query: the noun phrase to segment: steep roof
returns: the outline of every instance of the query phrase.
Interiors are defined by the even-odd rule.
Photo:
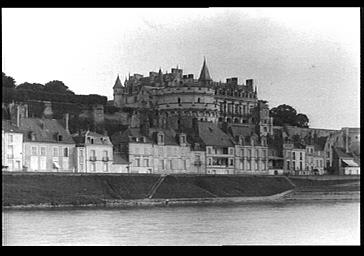
[[[113,164],[124,164],[126,165],[130,163],[127,159],[127,157],[122,155],[119,153],[113,153]]]
[[[119,75],[118,75],[113,88],[119,88],[123,87],[119,77]]]
[[[111,143],[108,136],[100,134],[95,132],[89,131],[82,131],[82,132],[72,135],[73,138],[77,145],[84,145],[86,142],[86,137],[91,137],[95,139],[93,144],[98,145],[111,145]],[[104,139],[102,138],[106,138],[106,140]]]
[[[233,137],[240,136],[249,137],[255,134],[255,130],[254,127],[248,126],[236,125],[232,124],[234,125],[230,125],[230,127],[228,129]]]
[[[22,133],[22,131],[18,128],[20,127],[18,127],[9,120],[2,120],[2,130],[4,130],[6,132],[18,133]]]
[[[20,129],[23,133],[24,137],[23,137],[25,142],[41,142],[58,143],[75,144],[75,143],[70,133],[62,126],[58,120],[52,119],[30,118],[22,118],[20,124]],[[58,141],[56,136],[57,134],[62,136],[62,141]],[[30,135],[31,131],[35,136],[35,140],[32,141]]]
[[[347,153],[346,154],[345,149],[337,147],[334,147],[334,150],[338,156],[338,157],[343,158],[353,158],[352,154],[351,153]]]
[[[201,139],[206,146],[214,146],[227,147],[234,146],[234,145],[230,136],[223,132],[216,124],[208,122],[198,122],[198,134]]]
[[[206,64],[206,59],[204,59],[203,65],[201,71],[200,76],[198,80],[201,81],[212,81],[211,77],[210,76],[208,68]]]

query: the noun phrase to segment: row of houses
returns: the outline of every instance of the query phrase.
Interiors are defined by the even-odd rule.
[[[335,143],[338,139],[333,140],[331,135],[324,143],[314,143],[310,141],[303,143],[298,143],[286,138],[283,143],[276,143],[268,136],[260,136],[252,125],[236,124],[220,126],[215,123],[195,120],[191,127],[178,130],[163,128],[151,128],[146,124],[139,127],[131,127],[124,131],[117,132],[110,137],[105,134],[100,134],[90,131],[84,131],[71,135],[68,128],[68,114],[64,120],[60,120],[41,118],[22,118],[18,116],[15,122],[8,120],[2,120],[2,161],[3,169],[10,171],[65,172],[90,173],[98,172],[107,173],[157,173],[161,174],[174,173],[219,174],[265,174],[276,175],[288,173],[292,175],[323,175],[330,165],[339,171],[335,174],[349,175],[360,174],[360,164],[352,155]],[[329,147],[327,143],[332,143],[333,147]]]

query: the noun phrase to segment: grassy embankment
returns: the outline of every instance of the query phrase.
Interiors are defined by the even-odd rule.
[[[121,175],[111,174],[106,175],[94,174],[81,175],[67,174],[12,174],[8,173],[2,175],[3,181],[2,201],[4,206],[31,205],[49,204],[54,205],[79,205],[94,204],[101,205],[110,200],[147,199],[153,189],[153,185],[158,184],[161,175],[125,174]],[[274,195],[295,188],[295,191],[303,192],[308,191],[360,191],[359,177],[351,179],[329,179],[290,177],[290,182],[286,177],[276,176],[260,176],[202,175],[168,175],[152,195],[152,199],[206,198],[227,197],[257,197]]]

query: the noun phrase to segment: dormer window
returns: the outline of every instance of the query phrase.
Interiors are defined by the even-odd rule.
[[[63,136],[62,135],[58,135],[58,141],[62,141],[63,140]]]
[[[164,144],[164,134],[163,133],[159,133],[158,136],[158,144]]]
[[[35,136],[34,132],[29,132],[29,138],[31,141],[35,141]]]

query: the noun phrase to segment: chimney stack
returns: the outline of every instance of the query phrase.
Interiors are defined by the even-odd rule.
[[[20,127],[20,107],[21,106],[17,105],[16,114],[16,126],[19,127]]]
[[[68,133],[69,131],[69,113],[66,113],[65,116],[65,128]]]
[[[345,145],[346,153],[349,153],[349,128],[345,128],[345,134],[346,132],[345,137]]]

